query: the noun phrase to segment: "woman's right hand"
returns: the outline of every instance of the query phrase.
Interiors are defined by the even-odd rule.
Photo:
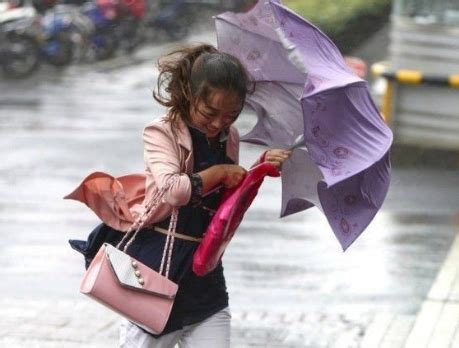
[[[237,186],[244,178],[247,172],[244,168],[238,165],[233,165],[227,164],[229,165],[220,165],[222,173],[222,177],[221,182],[226,188],[231,188]]]
[[[219,165],[214,165],[198,173],[202,179],[203,189],[203,194],[205,195],[219,186],[223,186],[227,188],[231,188],[236,186],[242,181],[245,176],[247,171],[242,167],[238,165],[221,164]]]

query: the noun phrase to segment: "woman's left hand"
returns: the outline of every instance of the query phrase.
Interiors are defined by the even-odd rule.
[[[281,170],[283,162],[290,157],[292,152],[291,150],[277,149],[271,149],[267,151],[266,152],[264,158],[265,161],[270,163],[277,167],[278,170]]]

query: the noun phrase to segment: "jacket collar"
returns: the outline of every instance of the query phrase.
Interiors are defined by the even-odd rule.
[[[178,144],[183,147],[187,150],[191,152],[192,148],[192,139],[186,123],[181,119],[183,118],[178,118],[178,124],[177,122],[178,128],[178,133],[180,133],[180,135],[177,140]]]

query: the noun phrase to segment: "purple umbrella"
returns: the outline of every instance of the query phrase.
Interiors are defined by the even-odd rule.
[[[260,1],[253,9],[246,13],[239,14],[228,12],[216,17],[218,46],[221,51],[231,53],[240,59],[256,82],[255,92],[248,97],[247,103],[257,114],[258,120],[253,129],[242,137],[243,141],[265,145],[271,148],[294,148],[291,158],[284,163],[282,174],[282,217],[316,206],[324,213],[344,251],[348,248],[369,224],[383,203],[388,190],[390,179],[389,149],[393,138],[390,129],[386,126],[370,96],[367,82],[355,75],[346,65],[342,55],[330,39],[317,28],[281,4],[277,1]]]

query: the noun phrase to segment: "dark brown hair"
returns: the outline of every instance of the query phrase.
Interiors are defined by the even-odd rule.
[[[245,68],[237,58],[229,54],[219,52],[213,45],[203,44],[196,46],[182,48],[169,53],[158,60],[159,76],[157,82],[156,89],[153,93],[154,99],[164,106],[170,108],[166,119],[176,126],[179,118],[190,122],[190,107],[200,100],[206,101],[212,92],[217,89],[221,89],[235,93],[244,101],[250,85],[249,76]]]

